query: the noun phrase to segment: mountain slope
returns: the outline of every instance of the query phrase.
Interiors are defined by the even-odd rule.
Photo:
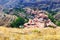
[[[55,1],[57,0],[0,0],[0,5],[4,8],[9,8],[7,9],[12,8],[17,7],[15,8],[24,7],[30,7],[28,6],[32,7],[36,7],[44,10],[51,10],[56,11],[60,11],[60,0]],[[0,10],[1,10],[1,9],[0,8]]]

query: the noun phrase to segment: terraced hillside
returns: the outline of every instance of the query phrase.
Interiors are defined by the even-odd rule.
[[[5,26],[9,26],[11,22],[14,22],[12,21],[17,19],[17,16],[13,15],[9,15],[2,12],[0,12],[0,26],[3,26],[1,25]]]
[[[16,28],[12,28],[0,27],[0,40],[60,40],[60,27],[58,28],[53,28],[55,29],[51,28],[45,28],[41,29],[37,28],[30,28],[26,29],[28,28],[20,29]]]

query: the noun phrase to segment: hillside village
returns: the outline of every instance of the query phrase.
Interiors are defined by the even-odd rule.
[[[35,10],[28,8],[26,9],[26,13],[31,15],[32,17],[33,18],[29,19],[28,23],[25,23],[24,26],[30,28],[28,27],[32,27],[35,28],[33,27],[43,28],[51,26],[56,27],[57,27],[48,17],[48,13],[46,11],[35,9]]]
[[[34,27],[37,27],[37,28],[45,28],[46,27],[52,26],[52,27],[56,28],[58,26],[54,24],[48,17],[48,12],[42,10],[39,10],[39,9],[31,9],[31,8],[25,8],[24,10],[25,10],[25,14],[27,14],[25,15],[27,19],[28,17],[29,21],[27,23],[24,23],[24,28],[29,28],[31,27],[34,28]],[[9,14],[5,14],[6,13],[0,12],[0,26],[7,26],[7,27],[10,27],[10,25],[12,22],[17,19],[17,16],[9,13]],[[24,14],[20,13],[18,14],[20,16],[23,17]],[[13,13],[13,12],[12,12]],[[1,13],[2,13],[2,14]],[[27,16],[26,15],[27,15]]]

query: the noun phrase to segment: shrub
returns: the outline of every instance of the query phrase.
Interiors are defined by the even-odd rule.
[[[57,13],[57,12],[49,10],[48,12],[52,15],[58,14]]]
[[[60,21],[56,20],[53,16],[54,15],[48,14],[49,19],[58,26],[60,26]]]
[[[48,14],[48,18],[53,22],[55,22],[55,18],[50,14]]]
[[[17,28],[21,25],[22,25],[27,22],[27,19],[21,18],[23,17],[19,17],[11,23],[11,27],[16,27]]]
[[[60,21],[56,21],[56,25],[60,26]]]

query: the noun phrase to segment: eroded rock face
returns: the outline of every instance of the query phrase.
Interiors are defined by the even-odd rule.
[[[13,15],[3,14],[5,13],[0,12],[0,26],[10,26],[10,24],[14,19],[15,21],[17,17]]]

